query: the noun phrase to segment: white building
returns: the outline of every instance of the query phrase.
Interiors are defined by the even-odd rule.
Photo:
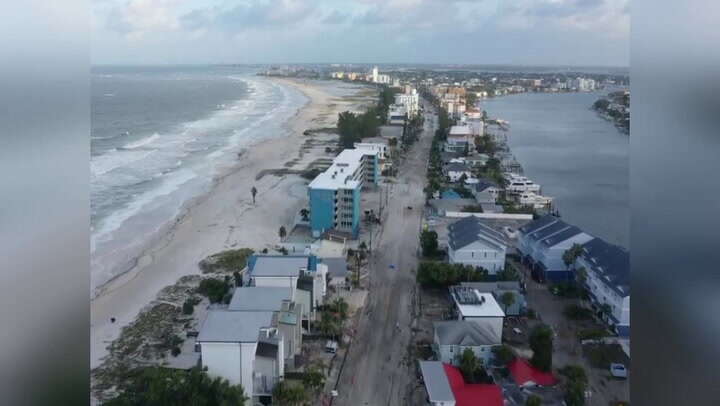
[[[393,97],[395,98],[394,104],[398,106],[404,106],[407,113],[410,117],[417,115],[419,112],[419,96],[414,88],[409,92],[397,94]]]
[[[327,271],[327,266],[318,262],[316,257],[305,255],[252,255],[248,261],[248,266],[251,282],[254,286],[265,287],[278,287],[291,289],[293,298],[297,298],[298,282],[300,278],[309,282],[311,293],[313,299],[310,310],[314,310],[318,306],[322,305],[324,297],[327,291],[326,279]]]
[[[448,226],[448,254],[450,263],[468,265],[485,269],[492,275],[504,271],[507,248],[507,244],[503,234],[484,224],[481,219],[474,216],[468,216]]]
[[[208,375],[227,379],[231,385],[242,385],[246,395],[251,398],[264,395],[270,395],[275,384],[284,377],[284,344],[282,335],[272,326],[273,312],[249,312],[216,310],[209,312],[200,330],[197,341],[201,349],[202,366],[207,368]]]
[[[442,168],[445,174],[450,180],[450,182],[458,182],[464,175],[466,179],[467,178],[472,178],[473,175],[470,169],[466,164],[456,163],[449,163]]]
[[[442,362],[438,361],[419,361],[420,370],[423,377],[423,382],[426,389],[428,403],[432,406],[456,406],[456,401],[444,368]]]
[[[472,150],[472,145],[474,145],[471,127],[464,125],[460,125],[458,126],[451,126],[446,142],[445,150],[449,152],[462,152]]]
[[[610,244],[599,238],[595,238],[582,245],[582,252],[575,264],[576,279],[579,268],[585,269],[586,277],[585,284],[589,292],[590,300],[594,307],[619,336],[629,337],[630,333],[630,273],[629,252],[621,247]],[[609,306],[610,314],[605,314],[602,310],[603,305]]]
[[[371,78],[373,83],[377,83],[379,74],[378,73],[378,69],[376,65],[372,70],[372,74]]]
[[[476,357],[483,360],[484,365],[488,365],[492,357],[492,348],[502,344],[501,336],[497,335],[493,329],[482,321],[469,321],[449,320],[447,321],[439,321],[433,323],[434,331],[434,338],[433,349],[437,355],[437,359],[443,362],[458,365],[457,361],[458,355],[462,354],[465,349],[471,349]]]
[[[506,315],[491,293],[481,293],[472,288],[461,286],[454,286],[449,288],[457,311],[457,319],[475,322],[487,327],[497,336],[502,337],[503,320]]]

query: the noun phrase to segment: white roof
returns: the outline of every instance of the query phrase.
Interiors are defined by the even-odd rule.
[[[471,132],[471,128],[468,126],[452,126],[450,129],[449,135],[452,136],[456,135],[454,136],[469,135]]]
[[[423,376],[423,380],[431,402],[454,402],[455,399],[442,363],[439,361],[420,361],[420,368]]]
[[[505,314],[491,293],[481,293],[474,289],[473,291],[480,301],[485,301],[481,304],[460,304],[455,296],[453,297],[459,310],[463,317],[504,317]]]
[[[325,171],[317,176],[309,185],[310,188],[319,189],[335,189],[342,188],[353,189],[359,186],[359,182],[352,179],[353,174],[360,166],[363,155],[372,155],[378,153],[362,149],[345,149],[334,159],[332,165]]]
[[[200,331],[197,340],[199,342],[257,342],[260,328],[267,327],[271,327],[273,314],[273,311],[250,312],[217,310],[209,311]]]

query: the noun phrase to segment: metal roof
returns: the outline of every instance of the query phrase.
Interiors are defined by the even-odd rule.
[[[574,226],[569,226],[558,233],[553,234],[546,238],[541,241],[545,246],[550,247],[567,240],[579,234],[584,233],[578,227]]]
[[[328,274],[332,277],[346,277],[348,270],[348,265],[345,257],[335,257],[333,258],[324,258],[320,259],[320,262],[328,266]]]
[[[206,318],[201,327],[197,340],[199,342],[254,342],[258,341],[258,334],[261,327],[270,327],[272,323],[273,312],[269,311],[265,312],[243,312],[220,310],[213,310],[208,313]]]
[[[292,292],[290,288],[278,287],[256,287],[250,286],[237,288],[234,293],[227,310],[236,311],[277,311],[281,310],[282,300],[292,300]]]
[[[432,323],[440,345],[482,346],[485,345],[496,345],[501,344],[501,337],[496,334],[492,328],[482,325],[482,323],[475,321],[452,320],[448,321],[439,321]]]
[[[614,290],[622,297],[627,297],[630,293],[630,262],[629,253],[625,248],[611,244],[599,238],[594,238],[583,245],[582,258],[593,267],[593,271],[603,276],[600,279]]]
[[[280,276],[285,277],[294,276],[299,277],[301,269],[308,269],[312,270],[311,263],[308,256],[277,255],[269,256],[253,255],[249,267],[252,276],[268,277],[275,276]]]
[[[455,399],[441,361],[420,361],[420,368],[423,376],[423,380],[431,402],[454,402]]]
[[[528,234],[533,232],[543,227],[545,227],[559,220],[557,217],[550,215],[546,215],[537,219],[519,228],[519,231],[524,234]]]
[[[448,231],[449,244],[452,249],[457,250],[477,241],[479,241],[497,250],[506,249],[507,246],[505,238],[502,234],[490,227],[482,223],[480,219],[474,216],[468,216],[448,226]]]

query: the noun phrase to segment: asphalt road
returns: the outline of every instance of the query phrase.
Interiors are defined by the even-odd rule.
[[[407,158],[400,168],[396,183],[390,187],[388,205],[384,209],[387,213],[381,233],[373,244],[372,251],[369,294],[365,308],[358,322],[357,332],[352,342],[340,379],[333,405],[407,405],[408,384],[414,383],[415,378],[408,366],[408,349],[410,343],[414,301],[416,297],[415,275],[411,272],[418,264],[417,252],[422,210],[424,205],[424,189],[429,150],[437,119],[427,105],[425,120],[425,130],[407,154]]]

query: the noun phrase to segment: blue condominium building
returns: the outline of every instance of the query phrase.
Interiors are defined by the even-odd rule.
[[[378,152],[364,149],[346,149],[339,154],[328,169],[316,177],[309,185],[310,224],[313,236],[318,237],[324,232],[333,230],[349,234],[353,238],[357,238],[360,229],[361,211],[360,206],[362,188],[369,185],[377,185],[379,181],[379,169]]]

